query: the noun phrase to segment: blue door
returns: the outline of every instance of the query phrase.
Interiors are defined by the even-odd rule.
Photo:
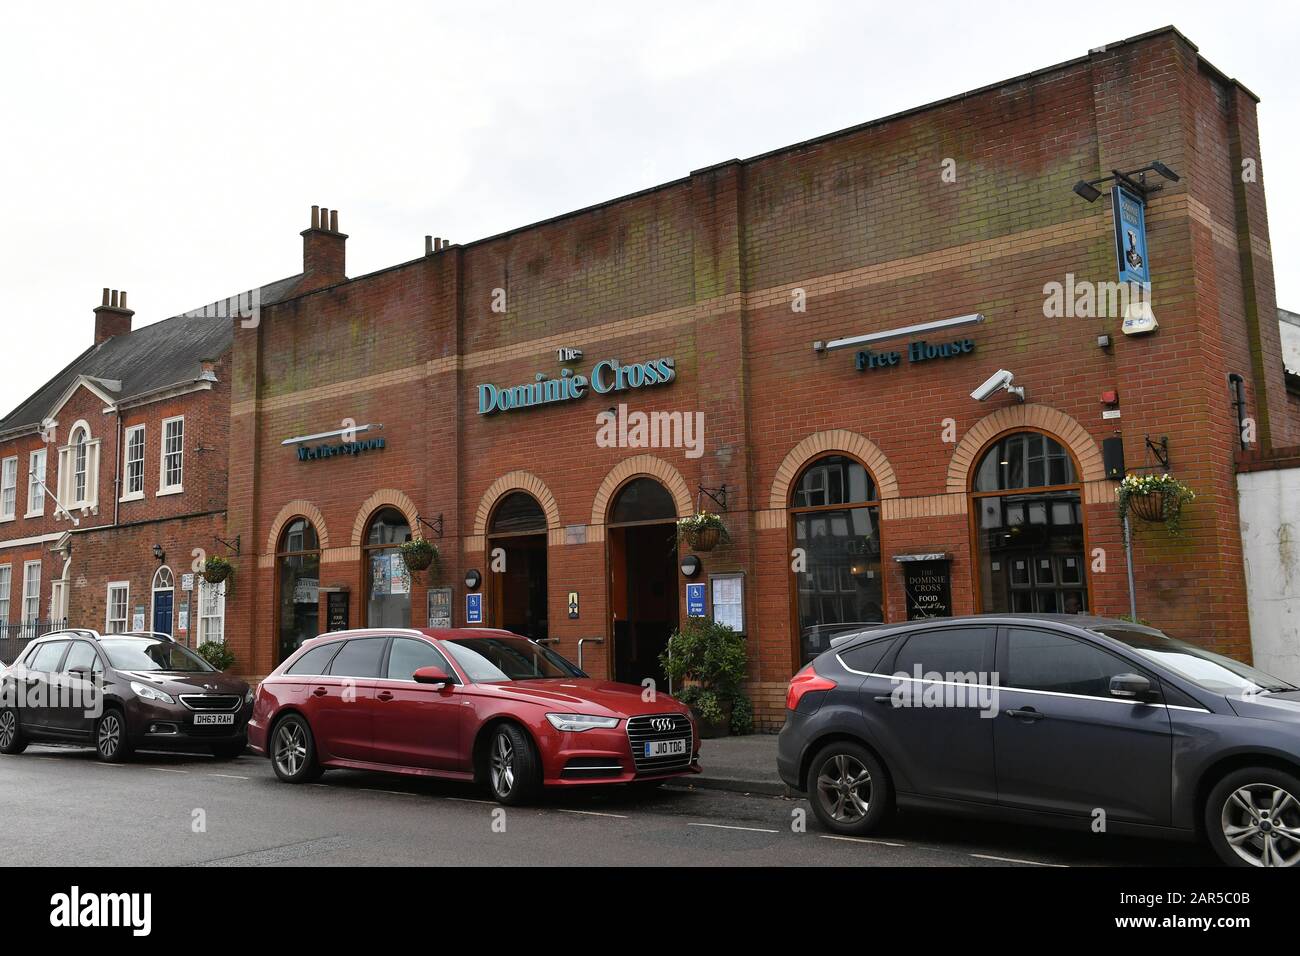
[[[174,592],[170,590],[154,592],[153,630],[159,632],[171,635],[173,628],[173,606]]]

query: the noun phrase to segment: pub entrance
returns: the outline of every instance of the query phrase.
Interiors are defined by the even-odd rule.
[[[535,498],[524,492],[512,492],[504,497],[493,511],[488,538],[488,586],[489,622],[493,625],[542,642],[548,638],[547,524],[544,511]]]
[[[638,684],[647,679],[653,679],[657,688],[667,689],[667,681],[659,659],[679,621],[677,577],[676,506],[669,492],[654,479],[640,477],[628,482],[614,497],[607,528],[609,562],[613,676],[616,681]]]

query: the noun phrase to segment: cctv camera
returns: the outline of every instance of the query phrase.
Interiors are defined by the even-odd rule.
[[[981,402],[987,399],[999,390],[1009,388],[1014,378],[1012,373],[1004,369],[1000,369],[975,390],[971,394],[971,398]]]

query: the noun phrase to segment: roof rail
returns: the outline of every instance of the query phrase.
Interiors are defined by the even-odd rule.
[[[129,630],[113,636],[131,636],[154,637],[161,638],[173,643],[177,643],[172,635],[163,632],[148,630]]]
[[[70,627],[64,627],[49,632],[39,637],[48,637],[52,635],[71,633],[88,636],[98,640],[101,636],[98,631],[92,628]]]

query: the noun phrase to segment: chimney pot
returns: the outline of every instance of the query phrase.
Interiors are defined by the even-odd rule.
[[[316,205],[311,206],[311,229],[319,228],[320,222],[320,207]]]
[[[322,206],[313,206],[313,226],[301,233],[304,242],[303,277],[295,289],[297,295],[346,281],[345,246],[347,236],[338,231],[338,210],[332,210]]]
[[[107,287],[103,288],[102,301],[102,306],[107,308],[110,304],[110,289]]]
[[[115,336],[131,333],[133,313],[127,308],[127,293],[105,287],[102,292],[102,304],[94,309],[95,320],[94,341],[96,345],[100,344]]]
[[[338,212],[336,209],[330,211],[330,231],[337,233],[339,231]]]
[[[425,256],[429,255],[433,250],[433,244],[432,246],[433,237],[426,234],[425,239]]]
[[[127,292],[123,290],[120,294],[120,308],[126,311],[127,307]]]

